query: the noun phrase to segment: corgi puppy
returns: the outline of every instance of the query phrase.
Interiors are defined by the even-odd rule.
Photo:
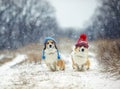
[[[88,43],[86,39],[86,37],[87,39],[86,34],[81,34],[80,37],[75,45],[75,46],[72,53],[71,52],[72,65],[73,69],[80,71],[83,70],[88,70],[90,67],[90,60],[88,58]]]
[[[51,71],[62,70],[66,69],[65,68],[65,63],[64,62],[60,57],[59,51],[56,45],[56,43],[55,39],[54,39],[50,37],[46,37],[44,41],[44,48],[42,52],[42,59],[43,59],[45,63]]]

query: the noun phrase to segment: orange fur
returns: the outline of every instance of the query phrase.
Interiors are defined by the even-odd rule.
[[[57,66],[60,67],[60,70],[65,70],[65,62],[62,60],[58,60],[57,62]]]
[[[78,67],[78,65],[77,64],[75,64],[74,60],[73,60],[73,58],[72,58],[72,67],[73,67],[73,69],[75,69],[75,67]],[[76,51],[76,48],[75,48]],[[72,57],[72,56],[71,57]]]
[[[89,67],[88,68],[89,70],[91,63],[90,65],[90,60],[88,59],[85,64],[85,66]]]
[[[52,40],[48,40],[45,45],[46,45],[46,46],[50,44],[54,44],[54,41]]]

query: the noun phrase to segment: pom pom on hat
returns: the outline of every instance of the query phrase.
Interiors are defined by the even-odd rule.
[[[80,40],[85,41],[86,41],[86,37],[87,38],[86,34],[81,34],[80,36]]]
[[[79,47],[83,46],[87,48],[88,48],[88,45],[87,38],[86,34],[81,34],[76,43],[75,46],[81,46]]]

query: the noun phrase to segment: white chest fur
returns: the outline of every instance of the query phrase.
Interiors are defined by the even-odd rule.
[[[72,59],[73,59],[75,64],[82,65],[86,63],[88,56],[87,54],[77,54],[73,52],[72,55],[71,53]]]
[[[46,59],[45,57],[45,62],[48,64],[53,64],[56,60],[57,62],[57,50],[55,49],[51,49],[53,50],[45,50],[45,55]]]

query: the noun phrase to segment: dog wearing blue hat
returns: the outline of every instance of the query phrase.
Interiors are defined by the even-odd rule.
[[[50,37],[46,37],[44,40],[44,47],[42,51],[42,58],[45,63],[50,70],[53,71],[61,70],[65,70],[65,64],[63,60],[62,60],[58,49],[56,45],[56,40],[54,38]]]

